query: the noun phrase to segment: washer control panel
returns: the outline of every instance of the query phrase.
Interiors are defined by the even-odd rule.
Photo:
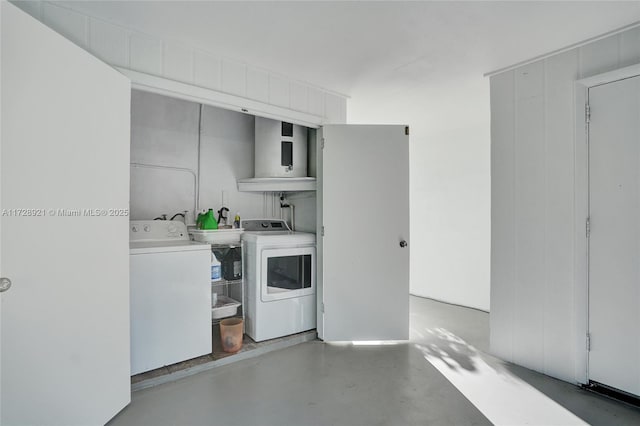
[[[130,237],[130,241],[152,241],[189,240],[189,237],[186,225],[180,221],[158,220],[137,220],[135,221],[130,221],[129,233]]]

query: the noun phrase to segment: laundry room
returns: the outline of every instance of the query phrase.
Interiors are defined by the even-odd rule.
[[[131,201],[131,320],[132,384],[136,389],[150,386],[192,368],[212,368],[223,359],[233,355],[252,356],[316,338],[315,257],[316,203],[315,184],[315,129],[134,89],[131,96]],[[254,263],[261,260],[261,252],[270,253],[267,294],[260,298],[260,272]],[[243,339],[225,347],[222,329],[233,322]],[[265,245],[265,237],[243,237],[244,231],[277,234],[282,243]],[[158,261],[141,261],[145,243],[152,246]],[[155,252],[160,244],[169,247],[164,253]],[[291,245],[292,237],[302,242]],[[294,257],[290,250],[300,251]]]
[[[640,267],[640,143],[640,1],[212,1],[0,0],[0,425],[295,425],[640,424]]]

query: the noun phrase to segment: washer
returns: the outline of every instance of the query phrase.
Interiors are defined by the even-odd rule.
[[[131,323],[131,374],[133,375],[210,353],[212,349],[210,272],[211,258],[211,248],[209,244],[190,241],[185,224],[178,221],[130,221],[130,301]]]
[[[245,242],[245,274],[247,289],[246,333],[257,342],[306,331],[316,328],[316,234],[290,231],[285,221],[272,219],[253,219],[242,221],[244,232],[242,237]]]

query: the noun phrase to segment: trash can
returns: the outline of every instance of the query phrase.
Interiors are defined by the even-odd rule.
[[[243,318],[229,318],[221,321],[220,324],[220,330],[222,347],[225,352],[234,353],[238,351],[242,348],[243,332]]]

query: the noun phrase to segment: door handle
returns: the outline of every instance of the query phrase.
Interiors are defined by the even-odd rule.
[[[11,288],[12,283],[10,279],[8,278],[7,278],[4,277],[0,278],[0,293],[5,292]]]
[[[401,248],[405,248],[408,245],[406,241],[405,240],[401,240],[399,244]]]

